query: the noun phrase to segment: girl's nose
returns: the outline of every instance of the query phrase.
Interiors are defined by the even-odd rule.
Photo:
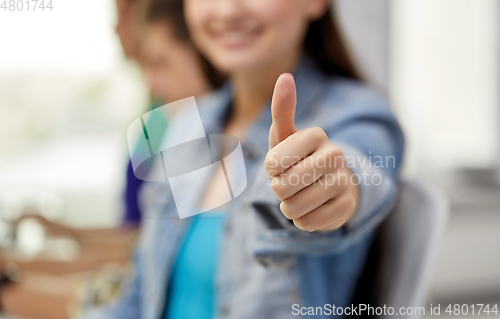
[[[239,21],[244,16],[245,8],[245,0],[216,0],[215,8],[214,9],[219,18],[220,18],[232,21]]]

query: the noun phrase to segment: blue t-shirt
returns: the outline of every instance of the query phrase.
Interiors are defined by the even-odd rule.
[[[215,276],[220,247],[220,243],[223,231],[224,214],[221,212],[212,212],[195,216],[188,232],[187,233],[171,274],[165,306],[165,319],[209,319],[213,318],[215,302]]]

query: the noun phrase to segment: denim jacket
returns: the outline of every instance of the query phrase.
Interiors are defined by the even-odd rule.
[[[217,275],[217,303],[214,318],[263,319],[275,319],[295,317],[307,317],[306,311],[300,307],[322,307],[326,304],[345,306],[350,304],[375,231],[390,210],[397,194],[397,180],[402,158],[404,140],[401,130],[385,99],[363,84],[346,78],[325,76],[307,56],[301,62],[294,73],[297,89],[296,123],[298,130],[317,125],[324,130],[332,142],[343,150],[348,167],[358,176],[360,199],[355,216],[348,224],[332,232],[305,232],[295,227],[279,210],[279,201],[274,194],[264,168],[264,161],[268,148],[268,135],[272,119],[269,102],[260,117],[251,125],[242,143],[248,184],[246,190],[231,202],[227,214]],[[135,255],[134,271],[119,303],[106,309],[88,312],[85,318],[148,319],[160,319],[165,305],[168,280],[182,240],[191,219],[179,219],[168,183],[146,182],[141,193],[141,207],[144,214],[138,248]],[[200,116],[207,134],[220,132],[231,105],[231,86],[227,85],[220,90],[197,100]],[[169,125],[165,138],[174,141],[190,134],[189,115],[181,112]],[[194,210],[203,193],[203,185],[184,185]]]

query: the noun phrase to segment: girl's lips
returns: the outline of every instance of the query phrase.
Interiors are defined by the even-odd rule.
[[[240,49],[248,46],[254,42],[262,33],[260,27],[252,30],[237,30],[214,32],[213,31],[212,36],[219,45],[226,49]]]

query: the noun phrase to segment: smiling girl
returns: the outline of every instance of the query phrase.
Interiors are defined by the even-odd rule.
[[[229,76],[229,82],[208,99],[198,99],[200,116],[207,132],[232,134],[240,139],[245,159],[246,172],[233,171],[235,166],[226,162],[227,175],[223,168],[214,170],[202,188],[190,187],[189,198],[194,210],[203,211],[220,203],[227,188],[228,175],[232,177],[230,184],[247,181],[247,188],[242,194],[210,214],[202,214],[179,221],[169,185],[152,184],[144,188],[144,209],[152,215],[143,222],[141,245],[137,254],[136,275],[119,305],[107,313],[113,318],[175,319],[180,318],[220,318],[277,319],[305,315],[295,310],[334,304],[340,308],[350,304],[376,230],[391,208],[397,193],[397,180],[403,152],[402,133],[385,100],[362,83],[344,44],[327,0],[184,0],[185,14],[191,37],[202,54],[217,68]],[[179,115],[173,126],[180,129],[170,133],[171,138],[188,133],[194,128],[188,116]],[[391,158],[390,166],[374,165],[369,158]]]

